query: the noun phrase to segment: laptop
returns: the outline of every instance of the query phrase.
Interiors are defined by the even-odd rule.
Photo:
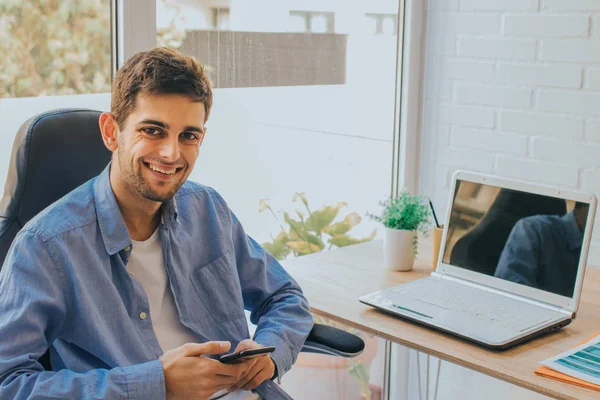
[[[552,332],[569,324],[576,316],[580,298],[596,210],[597,200],[594,194],[556,188],[520,181],[462,171],[454,173],[437,267],[430,276],[395,287],[359,297],[361,302],[391,314],[470,340],[487,347],[502,350],[547,332]]]

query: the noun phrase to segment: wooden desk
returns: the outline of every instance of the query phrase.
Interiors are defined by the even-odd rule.
[[[575,346],[600,330],[600,319],[597,314],[600,307],[600,270],[588,268],[577,318],[570,325],[555,333],[541,337],[503,352],[489,350],[451,336],[383,313],[358,301],[359,296],[426,276],[431,272],[431,243],[427,240],[420,240],[420,253],[412,272],[397,272],[385,270],[383,266],[382,241],[375,241],[305,256],[285,261],[284,266],[299,283],[308,299],[314,313],[390,341],[419,351],[548,396],[563,399],[582,400],[600,398],[600,393],[535,375],[534,370],[540,366],[538,362]]]

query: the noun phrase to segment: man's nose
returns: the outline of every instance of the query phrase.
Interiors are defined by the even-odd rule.
[[[161,144],[159,153],[160,157],[166,160],[173,162],[179,160],[180,156],[179,142],[177,138],[169,138],[164,139]]]

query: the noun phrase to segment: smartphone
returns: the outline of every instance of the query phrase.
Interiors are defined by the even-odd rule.
[[[228,364],[229,363],[238,363],[244,361],[248,359],[259,357],[259,356],[273,352],[276,348],[271,346],[269,347],[265,347],[253,349],[249,349],[238,352],[225,355],[221,356],[219,359],[220,362]]]

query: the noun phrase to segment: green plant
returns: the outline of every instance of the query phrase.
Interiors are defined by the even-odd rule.
[[[283,260],[289,255],[300,256],[322,251],[328,244],[328,250],[334,246],[341,247],[369,241],[375,237],[376,231],[366,238],[358,239],[347,235],[350,230],[361,222],[361,217],[356,213],[349,213],[342,221],[334,222],[341,208],[348,204],[341,202],[334,205],[325,206],[315,212],[311,211],[304,193],[296,193],[291,202],[301,201],[305,206],[308,217],[301,211],[296,210],[297,220],[287,212],[283,213],[284,221],[288,226],[287,230],[282,224],[280,233],[269,242],[265,242],[261,245],[278,260]],[[259,213],[268,210],[279,221],[269,204],[267,199],[259,200]]]
[[[415,234],[413,243],[415,255],[417,254],[418,238],[417,233],[420,232],[427,236],[430,225],[430,209],[422,197],[415,195],[411,195],[408,191],[403,191],[396,197],[392,197],[384,201],[378,203],[384,209],[380,215],[375,215],[370,213],[366,214],[373,219],[381,223],[388,228],[402,230],[414,231]]]

